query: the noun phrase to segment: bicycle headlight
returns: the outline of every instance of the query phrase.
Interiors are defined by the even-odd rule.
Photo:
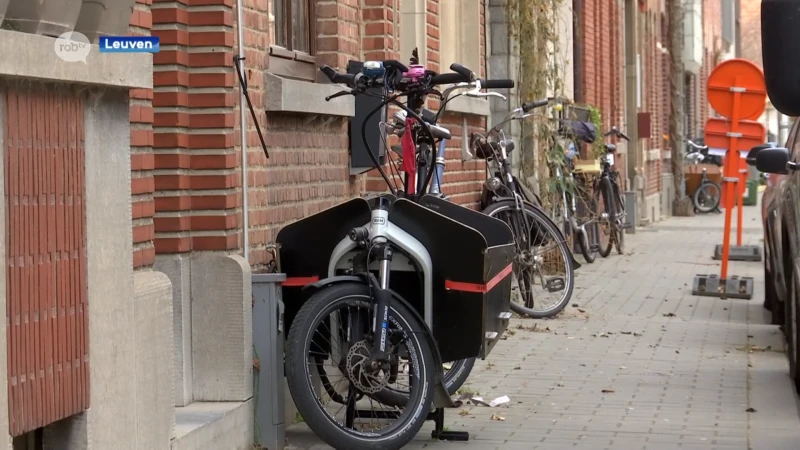
[[[502,181],[497,177],[490,177],[490,178],[486,180],[484,184],[485,186],[490,192],[494,192],[502,186]]]

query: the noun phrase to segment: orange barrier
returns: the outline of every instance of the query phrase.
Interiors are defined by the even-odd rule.
[[[734,205],[738,203],[737,232],[737,245],[741,246],[743,225],[742,221],[744,194],[746,190],[747,170],[744,158],[751,148],[764,143],[766,138],[766,128],[761,124],[752,120],[761,116],[766,106],[767,95],[763,73],[759,67],[750,61],[742,59],[732,59],[721,63],[713,70],[708,79],[708,100],[714,110],[727,119],[709,118],[706,125],[705,142],[709,147],[726,148],[726,153],[724,158],[722,203],[725,209],[724,233],[722,246],[721,281],[727,280],[729,259],[732,212]]]

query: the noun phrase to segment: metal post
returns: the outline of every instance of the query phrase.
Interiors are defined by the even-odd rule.
[[[633,190],[633,185],[636,178],[636,168],[639,163],[639,144],[638,121],[637,94],[637,13],[638,4],[636,0],[625,0],[624,15],[625,65],[626,78],[625,83],[625,92],[626,104],[625,108],[626,134],[632,139],[627,145],[627,154],[626,163],[629,182],[628,190]]]

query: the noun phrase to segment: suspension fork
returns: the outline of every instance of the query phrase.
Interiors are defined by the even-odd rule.
[[[437,154],[435,160],[435,171],[430,190],[430,194],[441,194],[441,185],[443,181],[443,176],[445,168],[445,155],[447,140],[441,139],[439,143]]]
[[[379,289],[374,289],[375,297],[375,303],[373,321],[372,326],[374,339],[371,359],[372,369],[378,369],[380,362],[387,361],[387,354],[386,350],[388,337],[387,336],[388,316],[391,303],[391,291],[389,290],[390,272],[390,268],[393,252],[389,244],[381,244],[377,250],[378,254],[379,270]]]

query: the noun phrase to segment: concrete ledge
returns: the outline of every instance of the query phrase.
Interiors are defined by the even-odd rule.
[[[173,378],[172,285],[168,277],[163,273],[155,271],[137,271],[134,275],[134,319],[136,327],[136,347],[135,351],[136,369],[136,386],[137,448],[165,448],[173,437],[174,423]]]
[[[152,74],[153,66],[151,54],[131,53],[100,53],[98,45],[93,45],[85,63],[64,61],[57,57],[55,51],[55,38],[4,30],[0,30],[0,77],[21,77],[46,81],[55,81],[125,88],[152,88]]]
[[[193,257],[191,261],[191,309],[193,380],[194,399],[198,401],[244,401],[252,398],[253,386],[252,309],[252,295],[251,272],[249,265],[241,256],[206,253]]]
[[[491,114],[490,102],[488,100],[474,97],[460,96],[448,102],[446,106],[446,112],[467,114],[472,115],[476,115],[486,117]]]
[[[326,102],[324,98],[344,89],[343,86],[332,84],[322,84],[285,78],[266,72],[266,111],[277,112],[289,112],[353,117],[355,113],[355,102],[353,96],[345,96]]]
[[[47,1],[11,0],[6,11],[6,25],[12,29],[25,33],[58,36],[65,32],[72,30],[78,18],[83,0],[51,0]]]
[[[1,25],[6,14],[7,9],[10,2],[10,0],[0,0],[0,25]],[[1,446],[3,444],[1,443],[0,443]]]
[[[252,399],[244,402],[197,402],[187,406],[175,409],[176,423],[175,439],[171,442],[171,450],[223,449],[230,450],[253,450],[254,434],[253,423],[254,425]]]
[[[128,26],[135,2],[135,0],[84,0],[75,27],[75,31],[80,32],[85,35],[93,43],[97,43],[100,35],[123,35],[127,34]]]
[[[191,308],[191,285],[190,281],[191,267],[191,256],[180,254],[175,255],[157,255],[154,269],[165,273],[170,280],[172,285],[171,301],[172,305],[173,330],[174,371],[173,378],[174,386],[175,406],[185,406],[193,402],[192,380],[193,376],[192,363]]]

